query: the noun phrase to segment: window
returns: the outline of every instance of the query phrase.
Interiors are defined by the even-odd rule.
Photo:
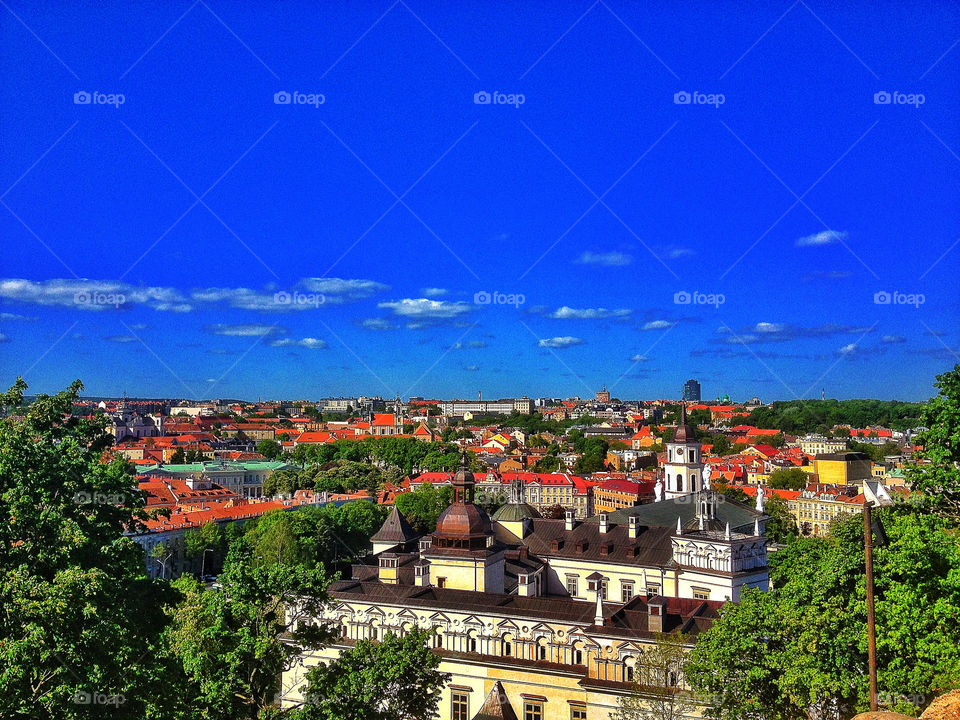
[[[573,706],[571,709],[571,720],[587,720],[587,712],[585,707]]]
[[[660,584],[647,584],[647,594],[651,596],[658,595],[660,594]]]
[[[524,704],[524,709],[523,720],[543,720],[543,702],[526,701]]]
[[[442,636],[439,631],[434,634],[433,639],[433,647],[440,650],[443,646],[443,641]]]
[[[470,720],[468,712],[468,696],[465,692],[454,691],[451,695],[451,720]]]
[[[694,599],[703,600],[708,600],[710,595],[709,590],[693,589],[692,594]]]
[[[621,594],[622,602],[626,603],[630,601],[634,595],[634,583],[631,581],[621,581]]]
[[[438,577],[437,580],[437,587],[443,589],[446,585],[446,578],[444,577]]]
[[[547,648],[544,646],[539,646],[538,651],[538,660],[547,660]]]
[[[608,580],[602,580],[600,584],[600,595],[602,600],[606,602],[608,595]]]
[[[369,627],[369,639],[373,640],[377,640],[378,636],[377,631],[377,629],[373,627]]]
[[[503,642],[503,655],[508,657],[512,655],[512,644],[508,641]]]
[[[576,597],[578,594],[578,576],[574,575],[566,575],[566,588],[568,592],[572,597]]]
[[[477,650],[477,643],[475,638],[470,638],[469,641],[469,652],[476,652]]]
[[[581,665],[583,664],[583,654],[581,650],[577,649],[578,650],[574,650],[574,664]]]

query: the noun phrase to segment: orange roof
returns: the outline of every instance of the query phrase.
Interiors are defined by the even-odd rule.
[[[374,415],[372,426],[393,426],[396,424],[394,415],[389,413],[379,413]]]

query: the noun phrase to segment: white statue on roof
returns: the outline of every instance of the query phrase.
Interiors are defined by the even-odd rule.
[[[702,473],[703,487],[704,490],[711,490],[712,465],[706,464],[703,469]]]
[[[757,491],[756,508],[757,512],[764,512],[765,500],[765,491],[763,486],[759,486]]]
[[[655,502],[659,502],[663,500],[664,488],[664,482],[662,477],[657,480],[654,488],[655,496]]]

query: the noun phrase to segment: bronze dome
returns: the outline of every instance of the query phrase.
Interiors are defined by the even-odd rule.
[[[491,523],[489,517],[482,509],[471,503],[453,503],[443,511],[438,520],[435,535],[446,539],[465,539],[485,537],[492,533]]]

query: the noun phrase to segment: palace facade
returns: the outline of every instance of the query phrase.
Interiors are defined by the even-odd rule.
[[[374,640],[417,627],[437,630],[430,642],[442,661],[440,669],[451,675],[439,707],[441,720],[486,720],[493,717],[527,720],[605,720],[636,681],[651,695],[686,688],[681,672],[654,672],[643,657],[654,651],[662,634],[683,634],[690,643],[713,623],[725,601],[737,601],[745,587],[768,589],[766,514],[723,498],[701,484],[700,448],[689,426],[671,444],[684,446],[674,467],[669,498],[578,521],[572,510],[561,520],[544,519],[524,498],[523,482],[513,484],[511,501],[490,517],[474,503],[475,478],[465,467],[454,476],[454,501],[440,517],[435,533],[420,537],[395,508],[372,540],[373,552],[352,568],[352,578],[331,584],[332,605],[321,620],[339,627],[339,640],[319,651],[307,653],[283,678],[285,707],[301,703],[305,674],[312,666],[332,659],[361,640]],[[677,482],[699,489],[679,495]]]

